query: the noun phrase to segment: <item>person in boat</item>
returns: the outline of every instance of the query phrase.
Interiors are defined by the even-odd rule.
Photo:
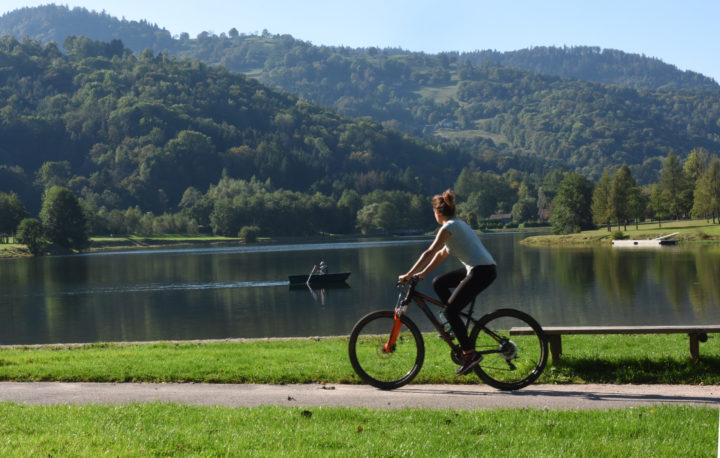
[[[421,280],[446,259],[450,255],[455,256],[464,266],[436,277],[432,281],[433,288],[445,306],[443,311],[463,350],[463,363],[457,372],[458,376],[466,374],[482,360],[482,355],[476,352],[468,336],[466,327],[459,315],[460,311],[468,305],[476,296],[490,285],[496,278],[496,262],[469,225],[455,217],[456,206],[454,192],[448,188],[442,195],[435,195],[432,200],[433,209],[436,220],[441,226],[433,242],[420,256],[408,272],[398,276],[400,283],[406,283],[415,275]]]
[[[325,261],[321,261],[319,265],[319,269],[318,273],[322,275],[327,274],[328,272],[328,267]]]

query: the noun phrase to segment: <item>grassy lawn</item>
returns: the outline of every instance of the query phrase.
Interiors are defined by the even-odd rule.
[[[241,239],[228,237],[212,236],[170,235],[157,235],[149,236],[131,235],[129,236],[98,236],[90,238],[90,245],[87,251],[101,251],[131,249],[158,247],[165,247],[191,245],[207,245],[229,243],[241,243]],[[33,255],[27,249],[25,245],[13,243],[6,244],[0,243],[0,258],[5,258],[28,257]]]
[[[464,411],[408,409],[399,411],[337,408],[315,408],[309,409],[272,407],[250,408],[199,407],[170,404],[136,404],[112,406],[32,406],[0,403],[0,455],[5,457],[46,456],[390,456],[668,456],[713,456],[717,453],[718,411],[710,408],[667,407],[581,411],[552,411],[521,409],[507,409]]]
[[[117,405],[72,405],[40,406],[0,403],[0,456],[60,455],[65,456],[248,456],[486,456],[713,456],[717,453],[718,409],[672,406],[583,411],[552,411],[536,409],[501,409],[466,411],[414,409],[392,410],[269,407],[249,408],[204,407],[161,403]],[[328,383],[359,383],[347,359],[347,338],[308,338],[280,340],[252,340],[236,342],[179,342],[132,344],[102,343],[76,346],[0,347],[0,379],[18,381],[41,380],[107,382]],[[695,365],[689,361],[687,336],[678,335],[636,336],[567,336],[564,340],[563,362],[547,368],[539,383],[720,383],[720,347],[716,337],[701,345],[701,361]],[[457,379],[444,343],[426,334],[426,362],[415,383],[480,383],[474,376]]]
[[[112,237],[108,236],[99,236],[91,237],[91,243],[89,251],[98,251],[118,249],[143,248],[158,246],[164,247],[182,245],[205,244],[215,244],[240,242],[240,239],[227,237],[200,235],[195,236],[191,235],[185,235],[168,234],[164,235],[159,235],[145,236],[139,235],[117,236]]]
[[[191,342],[132,344],[102,343],[77,346],[0,347],[0,380],[27,381],[148,382],[269,383],[361,383],[347,360],[347,338],[307,338],[301,339],[195,343]],[[563,357],[559,363],[548,367],[537,383],[627,383],[720,384],[720,336],[710,334],[708,342],[700,344],[700,361],[694,365],[690,360],[688,338],[684,335],[628,335],[584,336],[563,337]],[[454,374],[456,367],[450,359],[447,346],[433,335],[426,335],[426,361],[414,383],[480,383],[476,376],[458,378]]]
[[[27,249],[25,245],[14,243],[10,243],[6,244],[4,243],[0,243],[0,258],[9,258],[24,257],[31,256],[31,253]]]
[[[631,239],[643,239],[654,238],[676,232],[681,233],[673,238],[681,242],[691,242],[695,243],[708,242],[717,243],[720,239],[720,224],[714,224],[705,220],[681,220],[677,221],[670,221],[646,223],[639,224],[637,228],[634,224],[622,228],[622,232],[625,237]],[[581,232],[577,234],[531,236],[519,242],[526,245],[547,246],[585,245],[600,244],[611,244],[612,234],[618,230],[616,226],[610,231],[605,228]]]

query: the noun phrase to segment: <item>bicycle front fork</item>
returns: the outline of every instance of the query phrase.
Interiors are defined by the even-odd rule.
[[[383,353],[390,353],[394,351],[396,342],[400,332],[402,326],[402,322],[400,318],[400,312],[399,310],[395,312],[393,325],[390,334],[388,341],[383,348]]]

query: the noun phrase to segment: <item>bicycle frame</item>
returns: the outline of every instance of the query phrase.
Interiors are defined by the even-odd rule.
[[[395,316],[393,326],[388,341],[382,350],[387,353],[392,352],[402,324],[399,317],[406,313],[410,301],[414,301],[438,332],[440,337],[450,346],[453,351],[461,351],[460,345],[455,343],[453,338],[444,328],[428,305],[428,302],[443,309],[446,305],[436,299],[415,290],[418,280],[415,276],[411,281],[404,299],[398,301],[395,310]],[[471,323],[476,323],[472,316],[475,302],[473,299],[468,312],[460,312],[461,318],[466,318],[466,327],[469,331]]]

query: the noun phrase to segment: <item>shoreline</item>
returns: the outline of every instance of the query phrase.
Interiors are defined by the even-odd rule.
[[[187,247],[196,246],[220,246],[247,245],[243,239],[217,236],[141,236],[131,235],[118,237],[104,236],[91,237],[90,246],[84,252],[88,253],[129,251],[146,249]],[[663,222],[660,226],[657,222],[641,223],[636,230],[635,225],[629,225],[621,231],[624,239],[638,239],[653,238],[675,232],[681,233],[674,237],[680,245],[704,243],[716,244],[720,242],[720,224],[713,224],[703,220],[680,220]],[[610,246],[617,228],[613,227],[609,232],[606,228],[584,231],[574,234],[556,235],[550,234],[530,235],[518,243],[531,247],[579,247]],[[23,244],[0,244],[0,259],[8,259],[34,257]],[[302,238],[304,242],[323,241],[341,241],[347,239],[370,238],[389,234],[352,234],[334,235],[326,234]],[[480,234],[504,234],[545,231],[550,228],[542,227],[538,228],[506,230],[491,230]],[[256,243],[282,243],[288,240],[297,241],[299,237],[277,237],[275,238],[260,238]],[[67,254],[57,252],[48,255]],[[393,236],[399,238],[404,236]]]
[[[106,236],[99,236],[91,237],[89,247],[80,253],[120,252],[127,251],[161,249],[200,246],[241,246],[249,244],[241,238],[214,236],[137,236],[131,235],[114,237]],[[326,234],[302,237],[303,243],[324,242],[341,242],[347,240],[353,240],[378,237],[394,237],[400,239],[410,236],[394,236],[390,234],[344,234],[340,235]],[[27,258],[33,256],[23,244],[0,244],[0,259]],[[251,245],[273,243],[298,242],[302,238],[298,236],[286,237],[261,237]],[[58,251],[44,255],[51,256],[60,254],[64,255],[72,253]]]
[[[679,220],[659,223],[653,222],[639,224],[637,228],[633,225],[629,225],[621,230],[622,238],[635,240],[655,238],[677,232],[680,233],[672,238],[679,244],[685,246],[705,243],[716,244],[720,241],[720,224],[713,224],[703,220]],[[524,246],[539,247],[580,247],[611,246],[613,238],[618,234],[617,226],[609,230],[604,227],[599,229],[584,231],[575,234],[555,235],[542,235],[530,236],[518,242]]]

